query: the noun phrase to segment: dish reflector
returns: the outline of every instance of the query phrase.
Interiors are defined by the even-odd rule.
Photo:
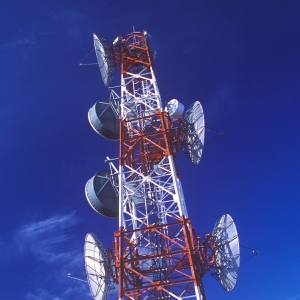
[[[88,114],[88,118],[91,125],[94,130],[103,137],[112,140],[119,140],[120,134],[120,122],[117,105],[112,101],[108,99],[103,99],[96,102],[94,106],[89,110]]]
[[[199,101],[195,101],[191,106],[186,112],[184,119],[185,123],[186,133],[184,148],[184,154],[195,164],[199,164],[202,156],[204,145],[205,129],[205,125],[204,114],[203,109]]]
[[[93,36],[94,42],[94,46],[98,63],[100,71],[103,81],[106,86],[108,86],[112,80],[114,76],[114,66],[109,45],[107,41],[103,38],[99,36],[99,38],[94,32]]]
[[[116,188],[117,184],[115,183],[116,179],[110,174],[110,170],[101,170],[86,183],[85,191],[86,197],[89,203],[95,211],[104,216],[112,218],[118,217],[119,213],[118,202],[118,193]]]
[[[108,263],[107,252],[103,245],[95,235],[91,233],[88,233],[85,239],[84,251],[85,261],[85,267],[90,290],[92,294],[94,300],[104,300],[109,299],[110,294],[114,287],[111,278],[109,274],[109,267]]]
[[[183,113],[184,109],[184,105],[181,103],[176,99],[171,99],[167,104],[166,109],[169,114],[170,117],[175,120],[181,117]]]
[[[240,262],[240,251],[238,234],[236,228],[235,224],[233,220],[229,214],[224,214],[216,224],[214,228],[212,233],[212,237],[216,247],[215,250],[215,256],[216,260],[213,266],[211,273],[226,291],[231,291],[235,286],[237,282],[239,272]]]

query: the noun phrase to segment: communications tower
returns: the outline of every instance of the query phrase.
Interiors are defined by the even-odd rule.
[[[209,270],[226,291],[232,290],[236,283],[240,261],[239,241],[235,225],[230,215],[223,215],[216,224],[212,232],[202,237],[198,237],[189,218],[176,161],[177,152],[181,149],[194,164],[198,164],[203,153],[205,127],[203,110],[200,102],[195,101],[183,117],[184,106],[174,98],[163,108],[153,65],[154,54],[150,50],[148,42],[150,35],[145,31],[135,32],[119,37],[111,44],[99,36],[93,35],[96,55],[103,81],[110,91],[110,98],[98,100],[89,111],[89,120],[94,130],[102,136],[111,140],[119,140],[119,157],[115,159],[106,158],[110,168],[99,172],[88,181],[85,190],[88,201],[95,211],[107,217],[118,217],[118,229],[114,234],[113,248],[107,250],[94,234],[88,234],[85,243],[85,261],[88,280],[93,297],[97,300],[108,299],[114,285],[118,285],[118,299],[206,299],[202,279],[205,273]],[[117,86],[109,86],[116,71],[121,71],[121,84]]]

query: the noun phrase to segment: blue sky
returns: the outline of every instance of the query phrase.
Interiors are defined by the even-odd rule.
[[[194,227],[200,232],[210,232],[222,214],[229,213],[235,221],[242,245],[258,249],[259,255],[242,266],[236,288],[232,292],[226,293],[208,273],[204,279],[207,299],[256,300],[300,300],[299,220],[300,198],[299,170],[300,22],[300,1],[294,1],[136,1],[22,1],[12,0],[4,3],[0,11],[1,33],[0,38],[1,92],[0,123],[1,154],[0,251],[0,298],[4,300],[77,300],[92,299],[87,284],[66,278],[65,274],[75,265],[76,270],[84,272],[82,259],[84,238],[89,231],[95,233],[108,248],[112,246],[113,233],[117,228],[117,220],[110,220],[95,214],[85,199],[84,188],[86,181],[98,171],[107,167],[104,160],[107,155],[117,157],[118,143],[105,140],[96,134],[88,124],[87,110],[99,99],[109,95],[98,70],[82,69],[77,65],[93,48],[92,35],[94,31],[112,42],[117,36],[130,33],[133,25],[138,30],[147,29],[152,36],[150,47],[157,52],[155,67],[159,87],[164,103],[175,97],[187,107],[196,100],[201,101],[205,114],[206,124],[223,132],[223,137],[206,146],[200,164],[194,167],[182,154],[178,156],[178,163],[188,210]],[[252,254],[246,251],[242,255],[242,261]],[[207,132],[207,141],[215,137],[213,133]],[[114,83],[119,83],[119,75],[115,75]]]

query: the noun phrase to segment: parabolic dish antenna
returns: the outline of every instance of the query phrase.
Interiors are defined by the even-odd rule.
[[[113,218],[118,217],[119,213],[118,202],[118,194],[115,181],[116,181],[110,173],[110,170],[101,170],[89,180],[86,185],[85,190],[86,197],[89,203],[94,210],[100,214],[107,217]]]
[[[166,110],[168,112],[170,117],[175,120],[179,118],[180,118],[183,113],[184,109],[184,105],[181,103],[176,99],[172,99],[167,103]]]
[[[186,134],[184,146],[184,154],[195,164],[199,164],[202,156],[204,145],[205,129],[205,125],[204,114],[203,109],[199,101],[197,101],[192,104],[190,108],[186,111],[184,119],[185,122]]]
[[[235,224],[233,220],[229,214],[224,214],[216,224],[211,235],[216,247],[215,250],[215,262],[212,268],[211,273],[226,291],[231,291],[235,286],[237,282],[239,272],[240,262],[240,251],[238,234],[236,228]]]
[[[111,278],[109,274],[108,261],[107,252],[104,246],[94,234],[88,233],[85,239],[84,251],[85,261],[85,267],[90,290],[92,294],[94,300],[104,300],[109,299],[110,294],[114,287]]]
[[[108,86],[112,80],[114,76],[114,66],[113,61],[111,55],[110,47],[107,41],[103,38],[99,36],[99,37],[94,33],[93,35],[95,51],[96,53],[97,60],[102,78],[105,85]]]
[[[120,134],[120,122],[117,105],[112,101],[108,99],[103,99],[96,102],[94,106],[89,110],[88,114],[88,118],[91,125],[94,130],[99,134],[105,138],[112,140],[119,140]]]

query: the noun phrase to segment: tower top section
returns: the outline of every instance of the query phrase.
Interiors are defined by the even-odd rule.
[[[102,37],[94,33],[93,36],[95,50],[100,71],[104,83],[107,87],[111,82],[114,76],[114,71],[121,67],[121,73],[124,74],[128,72],[132,72],[136,74],[136,71],[142,69],[146,68],[148,69],[153,67],[152,57],[148,43],[148,38],[152,37],[146,31],[135,32],[122,36],[117,37],[114,42],[110,43]]]
[[[123,74],[130,71],[135,72],[137,68],[141,68],[145,67],[148,68],[153,67],[152,59],[148,43],[148,38],[151,36],[145,31],[140,32],[134,32],[130,34],[123,36],[118,36],[112,44],[112,49],[113,61],[116,68],[119,64],[121,67],[121,73]]]

